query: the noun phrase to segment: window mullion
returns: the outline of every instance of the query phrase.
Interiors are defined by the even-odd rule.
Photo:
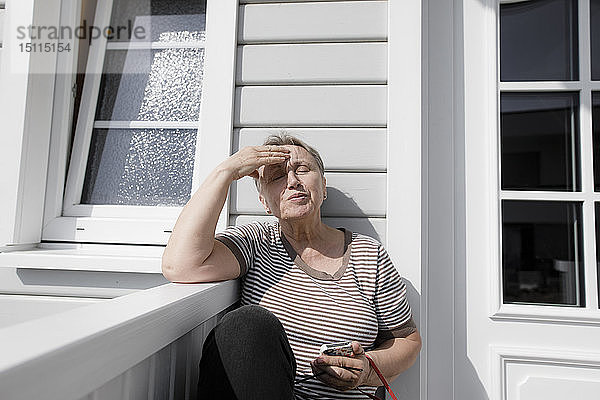
[[[112,121],[98,120],[94,122],[93,127],[99,129],[157,129],[161,128],[168,129],[197,129],[199,125],[199,121],[139,121],[141,120],[133,121]]]
[[[580,89],[581,85],[581,81],[536,81],[526,82],[516,81],[512,82],[508,81],[509,82],[499,82],[499,87],[501,92],[508,92],[515,91],[519,92],[524,91],[536,91],[543,92],[548,91],[552,92],[565,91],[576,91]]]
[[[578,0],[579,13],[578,17],[579,53],[579,70],[581,86],[580,99],[580,142],[582,181],[582,188],[586,198],[583,207],[584,268],[586,305],[587,309],[598,310],[597,275],[595,213],[594,200],[597,200],[594,191],[594,163],[592,122],[591,67],[590,26],[590,0]]]
[[[204,41],[200,42],[111,42],[107,43],[106,50],[139,50],[162,49],[180,49],[178,48],[187,49],[187,48],[194,49],[200,49],[205,48],[207,42]]]
[[[590,31],[590,0],[579,0],[578,5],[579,13],[578,18],[579,28],[578,26],[579,40],[579,64],[580,80],[584,86],[585,86],[591,82],[591,54]]]

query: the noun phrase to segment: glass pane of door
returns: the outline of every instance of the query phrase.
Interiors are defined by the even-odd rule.
[[[597,278],[597,289],[600,298],[600,203],[595,203],[595,227],[596,249],[596,256]]]
[[[579,102],[578,93],[555,93],[527,92],[517,93],[501,93],[501,188],[507,190],[543,190],[574,191],[580,189],[578,144],[579,140],[578,123],[578,110]]]
[[[501,81],[515,81],[578,80],[577,0],[535,0],[531,1],[503,4],[500,5],[500,71]]]
[[[502,204],[502,246],[503,292],[504,303],[524,303],[560,305],[584,306],[583,253],[581,203],[570,202],[546,201],[504,200]]]
[[[594,173],[594,191],[600,191],[600,92],[592,92],[592,118],[593,140]]]

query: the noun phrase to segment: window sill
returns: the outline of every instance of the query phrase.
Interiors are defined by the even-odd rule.
[[[90,271],[124,272],[161,274],[161,258],[165,247],[161,246],[106,245],[102,244],[70,244],[42,243],[32,248],[9,251],[5,247],[0,255],[0,267],[11,267],[41,269],[52,269]]]

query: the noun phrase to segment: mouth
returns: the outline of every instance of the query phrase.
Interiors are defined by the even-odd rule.
[[[308,197],[306,193],[297,193],[288,197],[288,200],[296,200],[303,199],[307,197]]]

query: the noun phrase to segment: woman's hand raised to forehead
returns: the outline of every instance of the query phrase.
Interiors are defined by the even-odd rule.
[[[290,151],[288,147],[273,145],[265,146],[249,146],[243,148],[225,160],[222,164],[231,174],[232,178],[236,180],[245,176],[249,176],[258,179],[258,170],[261,166],[282,163],[289,159],[290,155]]]

